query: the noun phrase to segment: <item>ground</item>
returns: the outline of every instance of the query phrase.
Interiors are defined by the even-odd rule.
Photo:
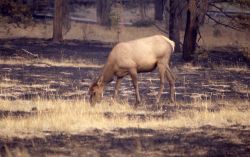
[[[230,125],[226,127],[219,127],[207,124],[196,128],[183,127],[177,128],[157,129],[135,128],[117,128],[110,130],[106,130],[94,129],[88,132],[79,133],[51,132],[45,132],[43,137],[32,137],[27,138],[15,137],[0,137],[1,156],[9,156],[12,154],[22,154],[26,156],[248,156],[250,152],[250,129],[249,125],[239,123]],[[67,40],[60,44],[54,43],[46,39],[24,38],[16,39],[0,39],[1,58],[0,63],[0,98],[3,100],[30,100],[39,98],[46,99],[63,99],[67,100],[76,99],[83,100],[88,99],[87,91],[89,86],[101,71],[101,67],[105,62],[107,56],[113,44],[94,41]],[[197,55],[194,63],[184,63],[181,59],[181,54],[174,54],[172,58],[171,66],[176,76],[176,91],[177,105],[168,103],[168,87],[167,83],[161,102],[164,107],[164,111],[159,114],[152,115],[142,114],[126,114],[120,116],[130,117],[134,117],[142,121],[149,116],[149,119],[161,119],[165,120],[170,119],[172,114],[181,110],[192,110],[199,111],[204,109],[204,106],[194,105],[185,105],[189,103],[204,101],[210,101],[210,105],[207,107],[208,112],[217,112],[226,107],[236,107],[240,112],[248,111],[250,107],[249,100],[250,88],[249,90],[250,78],[249,61],[238,50],[231,47],[226,47],[222,49],[217,48],[208,52]],[[153,72],[139,75],[139,85],[144,106],[136,110],[157,110],[155,106],[155,96],[157,92],[159,82],[157,70]],[[132,105],[134,101],[133,88],[129,76],[123,80],[120,92],[120,101],[125,101]],[[33,111],[12,111],[0,110],[0,118],[33,116]],[[106,87],[105,98],[108,102],[113,93],[114,81]],[[107,120],[117,115],[107,112],[103,116]],[[232,103],[223,103],[223,101],[228,101],[232,102],[243,101],[248,103],[241,103],[237,106]],[[39,58],[35,58],[24,51],[26,50],[34,54],[38,54]]]
[[[3,86],[2,85],[0,97],[11,99],[30,98],[39,96],[44,97],[59,97],[63,98],[82,97],[87,96],[86,94],[89,86],[101,71],[101,67],[105,62],[112,45],[107,43],[89,42],[76,41],[72,40],[66,41],[62,44],[57,44],[53,43],[48,40],[38,39],[28,39],[23,38],[19,39],[4,39],[0,40],[2,46],[2,56],[0,72]],[[211,50],[210,53],[201,54],[194,63],[187,64],[183,63],[180,53],[172,55],[172,68],[176,76],[176,96],[178,100],[190,100],[190,98],[207,98],[222,99],[226,98],[237,99],[249,99],[249,62],[242,54],[235,49],[230,48],[224,49]],[[149,95],[144,97],[145,101],[153,100],[158,86],[158,73],[156,69],[153,73],[145,73],[139,75],[140,88],[142,95]],[[120,95],[125,98],[133,99],[133,88],[129,77],[126,77],[122,83],[122,89]],[[29,50],[28,51],[39,55],[39,59],[34,59],[21,49]],[[114,81],[107,87],[106,95],[111,95],[113,91]],[[167,89],[163,96],[163,98],[167,98]]]
[[[8,149],[26,148],[31,155],[32,156],[89,156],[248,156],[250,150],[249,146],[250,142],[249,138],[250,132],[243,127],[245,126],[235,126],[225,129],[218,128],[210,126],[204,126],[194,131],[187,128],[182,128],[177,130],[159,131],[143,129],[118,129],[108,133],[103,133],[99,130],[95,130],[89,134],[81,134],[75,135],[61,134],[49,135],[44,138],[22,139],[15,138],[10,141],[0,141],[10,148]],[[234,142],[234,138],[238,140]],[[19,150],[14,150],[18,152]]]

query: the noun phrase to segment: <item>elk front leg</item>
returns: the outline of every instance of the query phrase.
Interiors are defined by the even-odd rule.
[[[119,91],[120,86],[122,79],[122,77],[117,77],[117,78],[115,86],[115,90],[113,98],[116,99],[117,99]]]
[[[132,68],[129,72],[132,79],[133,85],[135,90],[136,98],[136,105],[137,105],[141,102],[141,98],[140,97],[138,85],[137,76],[137,70],[135,67],[133,70]]]

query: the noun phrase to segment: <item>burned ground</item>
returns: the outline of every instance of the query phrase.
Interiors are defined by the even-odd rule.
[[[236,126],[232,126],[229,128],[218,128],[207,125],[209,126],[204,126],[195,130],[187,128],[173,129],[166,131],[130,128],[126,129],[116,129],[109,133],[105,133],[100,130],[95,130],[90,133],[81,134],[76,135],[59,133],[57,134],[49,135],[43,138],[22,139],[18,138],[13,138],[12,141],[1,139],[0,144],[2,157],[6,155],[6,150],[12,153],[16,151],[27,151],[32,156],[81,156],[85,157],[90,156],[248,156],[250,151],[250,143],[249,139],[250,133],[245,127],[240,125]]]
[[[59,155],[64,156],[179,156],[246,156],[250,153],[249,126],[244,126],[239,124],[226,128],[219,128],[208,125],[196,129],[182,128],[171,128],[167,131],[163,130],[137,129],[135,128],[121,129],[117,129],[107,132],[101,130],[97,130],[87,133],[80,134],[48,133],[48,136],[41,138],[30,138],[26,139],[18,138],[8,138],[0,137],[1,156],[4,156],[15,151],[26,151],[32,156],[44,156],[48,155],[55,156]],[[13,100],[38,98],[52,99],[56,98],[65,99],[83,99],[88,98],[87,92],[90,84],[97,76],[102,69],[96,66],[70,66],[75,62],[83,64],[101,65],[105,63],[105,60],[112,46],[110,43],[100,43],[95,41],[85,42],[72,40],[59,44],[43,39],[0,39],[1,58],[0,67],[0,78],[1,82],[0,87],[0,98]],[[222,51],[213,51],[204,56],[204,54],[200,55],[196,61],[192,64],[183,63],[181,59],[181,54],[174,54],[172,61],[172,68],[176,75],[176,97],[178,102],[190,102],[204,100],[210,100],[215,103],[209,109],[210,112],[215,112],[223,108],[225,104],[218,104],[215,100],[244,100],[249,101],[249,92],[250,76],[249,63],[240,52],[231,52],[229,48]],[[139,74],[139,86],[143,100],[147,107],[144,109],[149,110],[153,108],[159,84],[158,74],[157,70],[152,73]],[[156,115],[149,115],[154,118],[161,118],[166,119],[170,117],[170,113],[179,110],[201,110],[200,106],[186,106],[181,104],[177,107],[171,104],[167,104],[168,96],[168,89],[165,89],[162,102],[166,111],[166,114]],[[134,92],[128,76],[123,81],[121,86],[120,95],[121,101],[134,102]],[[15,117],[24,116],[32,116],[36,114],[35,112],[13,111],[0,111],[0,119],[9,116]],[[125,116],[142,120],[148,115],[113,115],[113,113],[105,113],[104,117],[108,119],[113,116]],[[114,81],[106,87],[105,98],[108,99],[113,93]],[[24,49],[38,55],[38,58],[33,58],[21,50]],[[249,109],[249,105],[237,107],[242,110]],[[65,60],[69,61],[71,64],[63,64]],[[44,62],[44,60],[50,60],[50,62]]]
[[[61,62],[68,60],[73,63],[83,62],[84,63],[104,64],[108,54],[111,49],[111,44],[107,43],[72,41],[66,41],[62,44],[51,43],[50,41],[41,39],[22,39],[5,39],[0,40],[2,53],[7,55],[2,55],[2,62],[0,66],[1,79],[7,83],[18,82],[18,86],[1,87],[2,92],[0,97],[8,99],[32,98],[37,96],[48,97],[53,97],[68,98],[85,96],[88,88],[92,81],[97,77],[102,68],[90,67],[57,66],[40,62],[44,59],[49,59],[54,61]],[[184,64],[181,59],[181,54],[174,54],[172,61],[172,66],[176,75],[176,94],[177,100],[190,100],[190,98],[196,98],[206,99],[210,98],[217,99],[225,99],[232,98],[249,99],[249,64],[242,54],[235,52],[227,52],[231,54],[226,57],[225,52],[218,51],[218,52],[213,51],[207,56],[206,60],[199,60],[195,62],[196,66]],[[148,102],[147,98],[154,99],[155,92],[158,88],[158,74],[156,69],[153,73],[139,74],[139,85],[142,96],[148,95],[144,99]],[[121,96],[124,98],[133,99],[133,90],[129,77],[126,77],[122,84]],[[23,61],[22,65],[4,63],[4,61],[18,56],[24,58],[32,62],[28,64]],[[38,54],[40,59],[29,58],[24,52],[20,52],[21,48],[33,53]],[[106,96],[110,96],[113,91],[113,81],[107,88]],[[168,91],[166,90],[162,97],[167,98]]]

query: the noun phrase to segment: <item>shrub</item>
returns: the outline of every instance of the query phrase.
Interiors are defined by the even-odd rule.
[[[13,23],[24,23],[28,21],[31,17],[32,16],[32,12],[30,6],[29,6],[18,1],[12,0],[1,0],[0,3],[0,15],[5,16],[3,17],[8,17],[8,22]]]

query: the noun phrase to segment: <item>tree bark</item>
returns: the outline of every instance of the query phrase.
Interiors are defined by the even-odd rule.
[[[111,9],[111,0],[97,0],[96,3],[97,3],[96,5],[97,19],[98,23],[102,25],[109,26],[111,23],[110,17]]]
[[[54,14],[53,29],[53,41],[57,42],[61,42],[63,40],[62,31],[63,18],[62,14],[63,6],[63,0],[55,0],[54,9]]]
[[[155,20],[162,21],[163,19],[164,5],[164,0],[156,0],[154,1],[155,9]]]
[[[175,43],[175,52],[181,52],[180,43],[180,22],[179,24],[180,18],[180,13],[179,2],[181,1],[177,0],[170,0],[169,3],[170,8],[169,25],[169,35],[170,39],[174,41]]]
[[[198,35],[199,26],[203,24],[205,15],[207,11],[208,5],[208,0],[188,0],[187,18],[186,25],[184,40],[183,47],[183,59],[186,61],[190,61],[193,59],[192,55],[194,54],[196,47],[197,33]]]
[[[71,28],[70,14],[69,1],[70,0],[63,0],[63,5],[62,3],[63,7],[62,5],[63,9],[63,15],[62,19],[63,23],[62,22],[63,26],[62,25],[63,29],[62,27],[63,30],[63,35],[65,35]]]

